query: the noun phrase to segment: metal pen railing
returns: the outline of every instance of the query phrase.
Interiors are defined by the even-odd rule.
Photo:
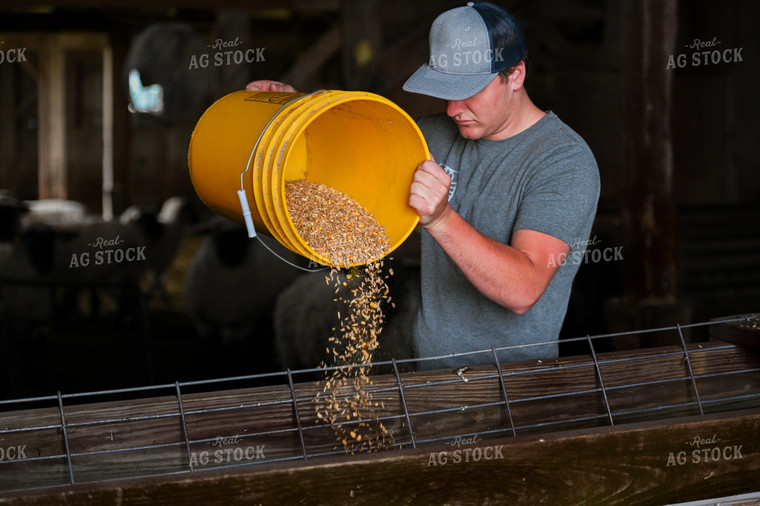
[[[715,325],[748,324],[753,320],[748,316],[700,323],[576,338],[562,341],[588,344],[590,353],[563,360],[540,361],[514,368],[499,362],[498,353],[548,343],[501,347],[443,356],[377,362],[371,366],[393,371],[368,387],[368,393],[375,397],[392,399],[399,405],[396,411],[387,409],[381,415],[335,423],[349,427],[378,421],[395,428],[394,440],[376,450],[413,448],[448,442],[455,438],[506,437],[579,426],[612,426],[653,415],[689,412],[695,416],[760,406],[760,357],[756,352],[745,351],[753,357],[740,367],[726,370],[695,370],[694,361],[734,350],[737,346],[721,342],[687,345],[683,329]],[[148,386],[6,400],[0,400],[0,439],[6,447],[5,459],[0,459],[0,493],[44,486],[110,481],[107,462],[95,473],[89,466],[85,472],[78,471],[84,461],[107,458],[118,466],[126,456],[139,456],[148,452],[167,452],[166,463],[148,472],[112,472],[118,477],[140,478],[196,472],[201,469],[240,468],[346,454],[342,447],[310,444],[329,428],[323,423],[311,423],[299,407],[315,401],[315,382],[296,383],[294,377],[323,375],[334,369],[360,366],[341,366],[276,372]],[[295,440],[295,444],[278,446],[274,456],[235,459],[228,454],[227,462],[199,464],[193,461],[193,447],[212,445],[222,437],[193,437],[194,420],[209,414],[214,421],[221,417],[245,420],[253,409],[282,414],[278,422],[292,417],[293,424],[224,433],[223,438],[239,443],[267,440]],[[141,441],[133,446],[107,448],[102,442],[84,450],[72,434],[119,426],[127,432],[145,422],[173,427],[177,421],[180,435],[176,441]],[[72,411],[97,398],[139,396],[148,393],[173,408],[144,414],[113,414],[105,407],[103,418],[90,420],[70,416]],[[595,342],[656,332],[676,333],[680,345],[639,350],[627,354],[597,353]],[[256,390],[264,398],[250,399],[232,391],[230,404],[198,407],[198,392],[190,399],[184,389],[200,388],[207,394],[228,385],[258,381],[275,384]],[[399,366],[416,366],[435,360],[467,357],[478,354],[489,354],[494,361],[490,366],[474,367],[466,371],[402,373]],[[614,368],[639,366],[655,360],[679,361],[683,370],[664,377],[636,377],[619,385],[611,376]],[[592,369],[593,373],[575,389],[523,392],[514,385],[553,374],[576,374]],[[650,388],[672,389],[676,385],[687,385],[675,396],[659,404],[627,407],[616,407],[611,400],[623,398],[622,392]],[[486,412],[493,421],[473,430],[463,425],[453,432],[421,430],[426,419]],[[534,405],[551,406],[564,402],[584,406],[584,400],[603,409],[575,412],[556,418],[518,420],[520,411]],[[491,398],[472,401],[452,393],[443,405],[423,406],[419,399],[433,398],[438,389],[459,389],[488,392]],[[700,390],[700,384],[710,380],[718,383],[742,377],[742,387],[705,396]],[[50,475],[38,484],[27,481],[23,471],[31,467],[44,468]],[[53,450],[26,456],[28,441],[45,439]],[[14,445],[24,457],[8,459],[7,449]],[[414,395],[417,406],[411,404],[409,397]],[[258,445],[261,456],[267,445]],[[27,425],[12,426],[25,420]]]

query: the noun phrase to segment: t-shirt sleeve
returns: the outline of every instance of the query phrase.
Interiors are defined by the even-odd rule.
[[[521,199],[514,230],[533,230],[556,237],[571,246],[587,239],[595,216],[600,189],[600,184],[598,168],[592,153],[585,144],[576,141],[544,152],[535,162],[535,166]]]

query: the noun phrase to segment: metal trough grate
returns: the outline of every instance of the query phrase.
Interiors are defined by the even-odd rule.
[[[580,338],[573,341],[589,344],[589,354],[542,361],[499,363],[498,354],[510,348],[494,348],[477,352],[493,356],[493,364],[455,370],[410,370],[438,357],[377,363],[369,392],[384,404],[366,421],[381,420],[393,436],[393,441],[377,451],[475,443],[487,439],[547,434],[580,429],[618,426],[637,422],[735,412],[760,407],[760,352],[722,341],[687,344],[683,330],[696,327],[729,326],[751,330],[759,318],[746,316],[704,323]],[[0,401],[0,492],[28,491],[44,487],[105,482],[119,479],[177,475],[215,469],[233,469],[339,456],[351,459],[337,442],[333,428],[316,420],[314,399],[321,391],[320,379],[325,369],[311,369],[132,388]],[[678,345],[647,349],[597,353],[600,341],[612,342],[618,337],[653,332],[671,333]],[[357,424],[362,420],[348,420],[344,424]]]

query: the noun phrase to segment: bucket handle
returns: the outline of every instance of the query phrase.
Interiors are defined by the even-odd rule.
[[[317,94],[326,92],[328,90],[319,90],[314,92],[296,97],[282,104],[275,114],[269,120],[261,131],[255,143],[250,155],[245,169],[240,175],[241,189],[237,191],[238,197],[240,201],[242,212],[249,238],[255,238],[272,254],[279,259],[291,266],[298,269],[309,272],[317,272],[330,268],[326,266],[313,269],[297,265],[289,261],[278,254],[274,251],[260,238],[256,232],[246,194],[244,187],[244,176],[249,170],[256,150],[264,133],[271,123],[280,113],[286,106],[298,100]],[[310,265],[314,261],[310,259]]]

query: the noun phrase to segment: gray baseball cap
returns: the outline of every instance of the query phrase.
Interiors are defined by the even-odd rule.
[[[471,97],[487,86],[499,73],[516,65],[526,57],[526,47],[524,37],[515,20],[503,9],[487,2],[468,2],[465,6],[453,8],[439,15],[434,21],[429,34],[430,57],[428,63],[421,66],[406,82],[402,88],[406,91],[423,94],[448,100],[459,100]]]

